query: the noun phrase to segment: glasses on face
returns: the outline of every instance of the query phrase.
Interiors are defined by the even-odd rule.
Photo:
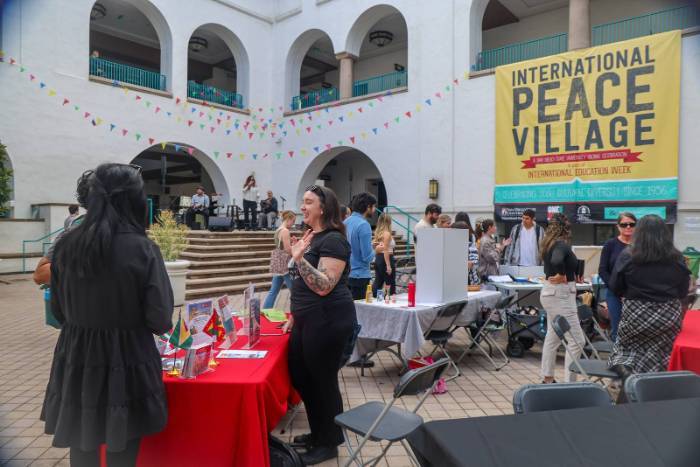
[[[323,201],[325,201],[325,195],[323,191],[319,186],[315,185],[310,185],[312,186],[307,187],[305,191],[307,191],[311,192],[315,194]]]
[[[619,223],[618,225],[622,228],[633,228],[637,225],[636,224],[635,222],[631,222],[627,223]]]

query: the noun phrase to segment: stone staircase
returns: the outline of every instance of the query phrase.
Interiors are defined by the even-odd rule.
[[[186,283],[186,300],[215,297],[225,294],[235,295],[241,293],[251,283],[255,284],[256,291],[270,290],[272,276],[269,272],[270,253],[274,247],[274,232],[264,231],[241,231],[225,232],[189,231],[189,245],[180,257],[191,262]],[[413,245],[409,251],[410,255],[406,255],[406,241],[396,235],[396,257],[399,262],[411,261],[413,254]]]

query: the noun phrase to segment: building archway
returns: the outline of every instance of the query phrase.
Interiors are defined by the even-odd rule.
[[[408,28],[403,14],[394,6],[382,4],[373,6],[361,14],[350,29],[346,41],[345,51],[356,58],[353,65],[353,83],[352,96],[356,97],[408,86]]]
[[[296,110],[337,100],[339,99],[339,76],[338,71],[339,63],[335,55],[335,47],[327,33],[318,29],[311,29],[301,34],[292,44],[288,53],[285,66],[285,99],[291,110]]]
[[[169,26],[160,10],[147,0],[98,0],[92,6],[90,13],[90,37],[89,44],[90,64],[89,74],[95,77],[163,91],[172,90],[172,34]]]
[[[142,175],[144,179],[146,195],[153,203],[154,211],[173,209],[181,203],[181,197],[191,197],[198,186],[202,186],[207,194],[211,196],[216,195],[220,207],[224,207],[230,203],[230,192],[224,176],[217,164],[204,152],[188,144],[169,142],[164,147],[159,143],[144,150],[130,162],[142,167]]]
[[[363,152],[351,147],[341,146],[326,151],[315,157],[307,167],[301,179],[297,193],[297,205],[301,205],[302,198],[306,187],[315,184],[321,184],[331,189],[336,193],[339,203],[349,205],[353,196],[363,192],[368,192],[374,195],[378,201],[378,207],[382,208],[390,203],[382,175],[374,161]]]
[[[247,53],[240,39],[230,29],[218,24],[208,23],[197,28],[190,36],[188,44],[188,97],[207,101],[231,107],[244,108],[247,103],[247,99],[249,87],[249,61]]]

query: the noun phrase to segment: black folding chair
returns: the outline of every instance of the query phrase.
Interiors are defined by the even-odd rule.
[[[466,299],[458,302],[451,303],[441,307],[437,310],[436,314],[429,326],[424,331],[423,335],[425,340],[430,342],[435,346],[429,355],[431,356],[439,349],[444,357],[448,360],[451,367],[455,370],[455,374],[446,378],[446,381],[453,380],[462,374],[458,366],[448,353],[446,347],[449,340],[453,337],[454,331],[454,324],[467,303]]]
[[[493,321],[490,316],[483,320],[483,322],[476,322],[471,324],[465,328],[469,341],[467,346],[459,357],[457,358],[456,362],[457,366],[471,349],[477,349],[493,365],[495,370],[497,371],[506,366],[510,361],[507,355],[501,347],[491,335],[504,329],[506,324],[507,317],[505,311],[515,305],[519,296],[515,294],[502,297],[496,305],[492,313],[497,313],[500,317],[500,322]],[[492,356],[492,352],[494,348],[500,353],[502,359],[502,363],[497,363]],[[482,342],[487,345],[488,351],[483,347]]]
[[[376,465],[384,456],[393,443],[400,442],[414,463],[420,465],[405,439],[411,433],[423,424],[423,418],[416,414],[451,361],[447,359],[442,359],[432,364],[409,371],[403,375],[394,390],[393,397],[387,404],[377,401],[368,402],[336,416],[335,421],[342,429],[346,445],[351,456],[343,465],[347,467],[353,462],[360,466],[371,464]],[[379,455],[365,462],[361,458],[361,450],[368,441],[389,441]],[[398,399],[406,395],[418,395],[423,393],[413,411],[392,407]],[[348,431],[363,437],[354,450],[349,439]]]
[[[591,382],[573,382],[574,383],[538,384],[524,385],[515,392],[513,398],[513,409],[515,414],[523,414],[535,412],[591,407],[600,407],[613,405],[607,390],[599,385]]]
[[[644,402],[666,400],[671,400],[700,397],[700,377],[694,373],[689,371],[675,371],[671,372],[647,373],[634,374],[629,377],[625,382],[624,390],[630,402]]]
[[[566,336],[567,332],[569,335],[571,331],[570,325],[566,319],[560,315],[556,315],[552,321],[552,328],[556,334],[564,344],[565,350],[573,360],[573,362],[568,370],[574,373],[579,374],[587,379],[599,382],[606,386],[604,379],[619,380],[619,375],[609,369],[607,361],[596,359],[590,359],[585,352],[581,352],[584,358],[576,358],[570,349],[569,341]],[[573,341],[573,335],[571,340]]]
[[[577,309],[579,320],[583,322],[590,321],[594,330],[601,340],[592,341],[584,331],[586,343],[584,347],[584,352],[590,353],[597,359],[601,360],[600,353],[612,353],[613,348],[613,344],[601,327],[595,317],[592,308],[587,305],[583,304],[578,306]]]

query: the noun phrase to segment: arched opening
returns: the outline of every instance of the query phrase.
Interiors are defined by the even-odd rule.
[[[149,2],[133,0],[98,0],[92,6],[90,13],[90,36],[89,47],[90,61],[89,72],[92,77],[110,82],[116,81],[141,87],[163,91],[171,89],[171,59],[172,39],[169,27],[160,11]]]
[[[387,5],[376,5],[363,13],[355,22],[349,32],[345,50],[349,53],[357,57],[353,67],[353,86],[352,93],[353,97],[376,93],[408,86],[408,30],[404,16],[395,7]]]
[[[297,195],[297,205],[300,205],[305,188],[312,184],[323,185],[333,190],[336,194],[340,203],[349,205],[352,197],[359,193],[366,192],[373,194],[378,199],[378,207],[382,208],[389,204],[388,196],[380,170],[370,157],[356,149],[348,147],[336,147],[319,154],[309,165],[302,176]]]
[[[546,2],[531,3],[508,0],[474,0],[471,6],[470,17],[470,51],[472,72],[494,68],[498,66],[565,52],[568,48],[568,0],[553,0]]]
[[[244,97],[247,93],[248,81],[248,56],[239,38],[227,28],[216,24],[209,24],[198,27],[190,36],[188,44],[188,97],[218,104],[243,109],[245,104]]]
[[[290,104],[291,110],[298,110],[334,101],[339,99],[339,76],[338,71],[339,63],[335,55],[334,47],[330,38],[325,32],[314,29],[305,32],[296,39],[289,51],[286,64],[286,96]]]
[[[152,207],[152,217],[156,216],[159,211],[169,209],[178,214],[183,214],[184,209],[188,204],[188,200],[195,192],[198,186],[202,186],[206,194],[216,201],[218,209],[225,209],[230,199],[230,194],[224,175],[212,159],[203,152],[187,144],[169,142],[164,144],[157,144],[146,149],[130,162],[141,167],[145,186],[146,194]],[[214,216],[219,212],[213,211]]]

